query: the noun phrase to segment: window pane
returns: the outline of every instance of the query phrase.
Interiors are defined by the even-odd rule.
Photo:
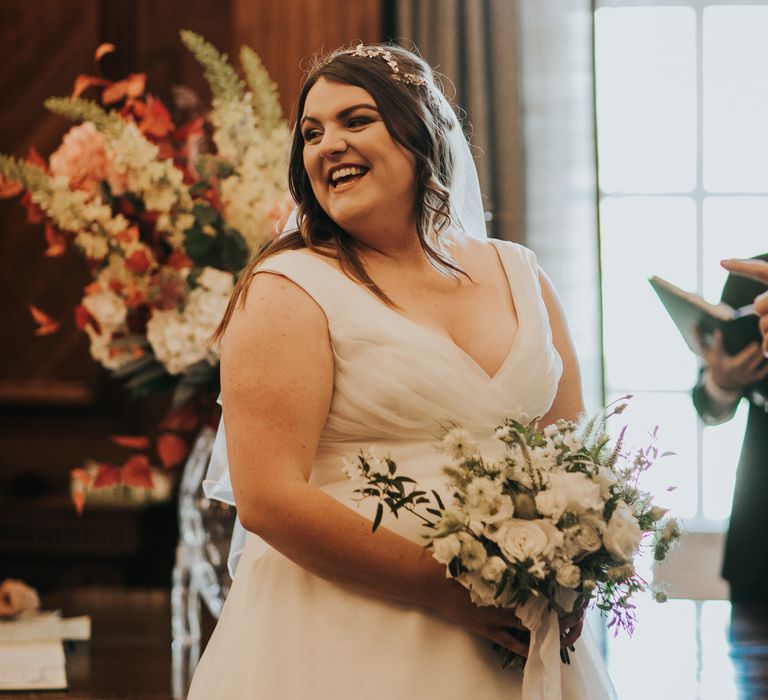
[[[696,603],[686,600],[671,600],[662,606],[646,595],[637,597],[637,626],[632,637],[620,630],[615,637],[609,630],[606,640],[608,669],[618,696],[622,700],[646,700],[657,697],[687,699],[696,697],[697,660],[696,629]]]
[[[689,393],[663,393],[635,392],[625,413],[611,419],[610,428],[612,435],[618,435],[623,426],[627,426],[625,445],[633,451],[654,444],[662,451],[671,451],[676,454],[658,460],[655,465],[640,478],[640,487],[652,493],[656,504],[671,509],[674,516],[682,518],[690,518],[696,515],[698,478],[697,471],[697,417]],[[655,442],[651,439],[650,434],[658,426],[658,437]],[[609,394],[609,402],[620,397],[616,394]],[[671,487],[675,487],[674,491],[667,491]]]
[[[703,273],[705,298],[712,301],[718,301],[728,273],[719,266],[720,259],[731,257],[750,257],[768,252],[768,197],[708,197],[704,199],[703,216],[703,225],[704,235],[703,258],[704,268]]]
[[[606,377],[607,386],[619,390],[637,388],[665,390],[688,390],[696,378],[696,361],[647,281],[650,276],[658,275],[685,289],[696,289],[696,214],[693,199],[681,197],[607,197],[602,200],[600,210],[603,277],[604,333]]]
[[[731,655],[732,650],[729,643],[731,620],[731,604],[727,601],[721,600],[713,601],[701,602],[700,638],[702,647],[700,689],[699,700],[726,700],[739,698],[738,686],[736,682],[735,670]]]
[[[736,469],[746,424],[748,406],[746,402],[742,402],[733,419],[725,424],[705,428],[703,436],[703,512],[705,518],[724,519],[730,517]]]
[[[693,9],[676,7],[650,7],[646,8],[602,8],[595,11],[596,99],[598,128],[599,178],[601,189],[606,192],[684,192],[694,189],[696,168],[696,72],[695,15]]]
[[[768,7],[748,6],[734,7],[718,6],[705,8],[703,23],[703,89],[704,185],[707,190],[728,192],[741,191],[751,192],[768,190],[768,129],[768,85],[765,74],[765,67],[768,63]]]

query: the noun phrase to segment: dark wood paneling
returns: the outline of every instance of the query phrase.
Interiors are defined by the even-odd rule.
[[[282,0],[234,0],[234,46],[249,45],[260,55],[271,75],[279,86],[284,110],[288,115],[298,93],[302,75],[302,66],[306,67],[309,57],[320,51],[326,51],[355,42],[379,42],[383,39],[382,22],[384,0],[357,0],[353,2],[330,2],[326,0],[304,0],[289,2]]]

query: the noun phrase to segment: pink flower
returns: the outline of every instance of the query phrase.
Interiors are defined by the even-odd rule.
[[[84,190],[93,195],[99,194],[101,181],[108,181],[114,194],[122,194],[124,187],[116,175],[106,154],[104,138],[89,121],[71,128],[65,135],[59,148],[50,156],[49,163],[52,175],[66,177],[72,189]]]

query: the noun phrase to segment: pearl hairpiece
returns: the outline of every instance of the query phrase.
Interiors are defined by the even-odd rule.
[[[401,72],[397,61],[389,50],[379,47],[374,47],[366,50],[361,42],[354,50],[349,52],[351,55],[370,58],[382,57],[387,63],[392,71],[391,76],[394,80],[412,85],[423,86],[427,84],[427,79],[414,73]]]

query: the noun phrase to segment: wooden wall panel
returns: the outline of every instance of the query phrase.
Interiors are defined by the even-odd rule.
[[[297,0],[290,2],[283,0],[233,0],[234,46],[249,45],[258,53],[280,89],[281,101],[288,116],[298,94],[302,76],[302,67],[306,67],[309,58],[317,52],[356,42],[380,42],[383,38],[382,18],[386,0],[357,0],[353,2],[330,2],[326,0]]]

